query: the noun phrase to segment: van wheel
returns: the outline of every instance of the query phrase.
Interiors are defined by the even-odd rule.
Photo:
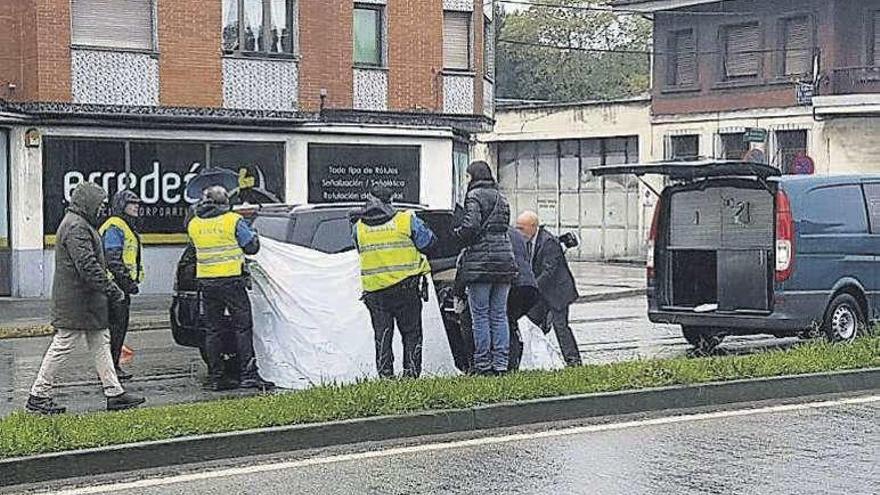
[[[689,344],[693,346],[697,354],[702,355],[710,354],[717,346],[721,344],[726,336],[725,333],[719,330],[703,327],[698,327],[682,326],[682,332],[685,339]]]
[[[860,306],[857,300],[852,295],[844,293],[837,296],[833,299],[826,313],[823,329],[827,339],[832,342],[852,342],[866,327],[866,321]]]

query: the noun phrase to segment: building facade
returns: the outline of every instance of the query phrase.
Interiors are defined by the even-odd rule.
[[[239,173],[246,192],[288,203],[360,201],[371,184],[379,182],[392,186],[399,200],[451,208],[470,155],[471,135],[491,129],[494,95],[493,2],[478,0],[8,0],[0,12],[0,296],[48,296],[52,278],[54,233],[72,189],[81,181],[99,182],[110,194],[126,187],[141,195],[146,262],[151,272],[143,292],[170,293],[173,267],[185,239],[183,221],[187,207],[196,200],[185,193],[187,182],[205,167],[223,167]]]
[[[653,159],[684,159],[695,156],[738,159],[749,153],[749,159],[763,160],[780,168],[785,173],[841,173],[878,171],[875,136],[880,129],[880,23],[880,0],[743,0],[721,1],[676,0],[618,0],[613,4],[623,12],[641,11],[654,17],[652,116],[654,139]]]
[[[633,176],[593,177],[590,170],[598,166],[649,161],[653,149],[649,97],[626,100],[561,104],[528,104],[497,109],[494,132],[480,136],[475,155],[488,160],[496,168],[500,184],[515,211],[533,210],[539,214],[542,224],[557,233],[572,232],[580,238],[580,247],[567,253],[571,258],[585,260],[635,260],[644,257],[646,218],[648,222],[656,197]]]

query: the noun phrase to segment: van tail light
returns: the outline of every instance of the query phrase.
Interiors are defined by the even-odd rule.
[[[662,202],[658,200],[654,210],[653,216],[646,247],[646,256],[647,278],[650,279],[654,279],[656,274],[655,269],[655,250],[659,219],[662,206]]]
[[[776,195],[776,267],[775,278],[777,282],[783,282],[789,279],[792,275],[794,263],[794,222],[789,199],[787,195],[782,191],[778,191]]]

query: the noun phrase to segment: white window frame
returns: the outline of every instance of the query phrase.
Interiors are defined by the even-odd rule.
[[[257,50],[249,51],[242,48],[244,44],[244,32],[241,28],[244,18],[244,0],[234,0],[237,2],[238,22],[239,29],[238,34],[238,47],[231,50],[225,48],[222,31],[225,27],[224,20],[221,18],[221,49],[225,56],[236,56],[252,58],[294,58],[298,56],[299,50],[299,16],[300,0],[286,0],[292,2],[292,7],[289,13],[288,26],[291,32],[291,42],[292,44],[290,52],[274,52]],[[265,17],[266,7],[271,5],[271,0],[262,0],[263,14],[263,28],[270,26],[270,22]],[[223,0],[221,0],[221,10],[222,8]]]

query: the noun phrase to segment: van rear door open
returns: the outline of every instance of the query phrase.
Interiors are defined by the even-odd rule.
[[[661,175],[669,178],[675,183],[663,191],[658,208],[654,252],[654,296],[659,307],[667,311],[765,313],[772,310],[772,294],[775,265],[775,197],[776,185],[766,179],[779,175],[779,171],[769,165],[745,162],[709,160],[689,162],[666,162],[638,165],[599,167],[591,171],[598,176],[610,174]]]

